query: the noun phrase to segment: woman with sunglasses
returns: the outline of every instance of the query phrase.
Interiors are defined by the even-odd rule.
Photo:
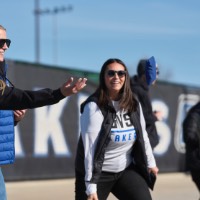
[[[76,176],[75,189],[75,200],[106,200],[110,192],[114,194],[119,200],[152,200],[148,186],[152,189],[158,172],[155,161],[145,127],[145,122],[140,104],[135,98],[131,90],[130,83],[130,79],[127,68],[121,60],[117,59],[108,59],[102,66],[99,79],[100,81],[98,88],[81,106],[81,134],[79,139],[75,164],[75,172]]]
[[[4,56],[5,51],[9,48],[11,41],[6,38],[6,29],[0,25],[0,196],[0,200],[7,200],[6,191],[4,179],[3,175],[1,171],[1,167],[4,165],[13,163],[15,159],[14,134],[14,121],[18,121],[22,119],[25,113],[25,110],[15,110],[20,109],[34,108],[57,103],[65,97],[76,93],[86,86],[85,85],[87,79],[80,79],[73,84],[73,78],[71,78],[58,89],[57,90],[45,89],[40,90],[36,91],[26,91],[20,90],[14,87],[11,82],[7,79],[6,74],[6,70],[7,68],[5,63]]]
[[[26,112],[25,108],[24,110],[0,110],[0,143],[1,147],[0,154],[0,166],[11,162],[11,160],[14,160],[14,154],[12,154],[13,150],[11,150],[14,144],[14,126],[20,121],[24,118]],[[0,24],[0,62],[4,62],[4,55],[5,51],[9,48],[11,41],[7,38],[6,29],[2,26]],[[1,63],[0,68],[0,81],[4,81],[4,83],[8,86],[10,86],[10,82],[8,80],[6,76],[7,69],[7,65]],[[3,176],[1,176],[0,181],[0,199],[6,199],[6,195],[5,188],[3,180]]]
[[[2,62],[2,64],[0,66],[0,80],[4,81],[4,83],[8,86],[14,87],[13,86],[13,85],[9,80],[7,77],[7,70],[8,66],[5,64],[4,55],[6,50],[10,47],[11,41],[10,39],[7,39],[6,30],[1,24],[0,27],[0,62]],[[15,125],[20,121],[22,120],[25,115],[26,111],[25,109],[23,110],[6,111],[0,111],[1,114],[2,112],[4,113],[0,116],[5,115],[5,112],[8,114],[8,112],[12,114],[11,115],[12,117],[14,113],[14,119]]]

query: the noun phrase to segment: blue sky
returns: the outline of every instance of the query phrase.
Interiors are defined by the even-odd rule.
[[[70,1],[62,0],[40,0],[40,9],[44,10],[71,6],[73,7],[72,11],[60,13],[56,15],[48,14],[40,15],[40,63],[45,64],[62,67],[66,67],[99,72],[102,65],[107,58],[116,57],[122,59],[127,65],[132,76],[135,73],[137,64],[140,58],[155,56],[161,72],[160,79],[172,82],[196,86],[200,86],[200,25],[200,0],[170,0],[166,1],[156,0],[103,0],[99,1],[89,0],[74,0]],[[6,58],[31,62],[34,62],[36,58],[35,51],[35,18],[34,14],[35,4],[35,0],[7,0],[1,2],[0,23],[7,28],[7,35],[12,41],[10,49],[6,52]]]

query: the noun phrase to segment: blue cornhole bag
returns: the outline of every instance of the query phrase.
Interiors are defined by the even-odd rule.
[[[146,70],[145,68],[146,78],[147,84],[150,85],[156,80],[156,62],[154,56],[150,57],[146,62]]]

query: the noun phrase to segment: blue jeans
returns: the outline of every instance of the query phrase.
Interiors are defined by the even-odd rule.
[[[6,195],[6,191],[4,179],[1,169],[1,166],[0,169],[0,200],[6,200],[7,199]]]

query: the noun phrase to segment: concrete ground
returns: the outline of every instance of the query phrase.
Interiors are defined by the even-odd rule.
[[[7,190],[8,200],[74,200],[74,179],[63,179],[61,180],[54,180],[34,181],[12,182],[7,182],[6,185]],[[165,173],[163,174],[159,174],[155,187],[154,191],[152,192],[152,196],[153,200],[198,200],[199,194],[189,175],[182,173]],[[116,200],[115,196],[110,195],[108,200]]]

